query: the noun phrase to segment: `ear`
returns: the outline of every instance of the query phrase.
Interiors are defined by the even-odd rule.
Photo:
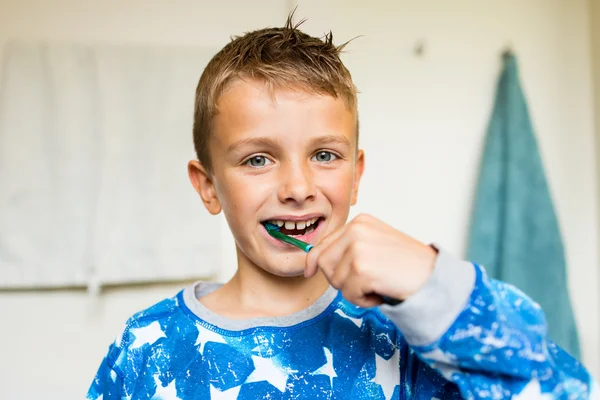
[[[198,161],[193,160],[188,163],[188,172],[189,178],[193,186],[201,198],[206,208],[212,215],[216,215],[220,213],[222,209],[220,202],[218,199],[211,175],[207,171]]]
[[[363,174],[365,165],[364,156],[364,150],[358,150],[356,158],[354,177],[352,192],[351,204],[352,206],[356,204],[357,200],[359,184]]]

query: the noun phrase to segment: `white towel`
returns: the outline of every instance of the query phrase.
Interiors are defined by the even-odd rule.
[[[220,267],[221,222],[207,213],[188,181],[185,163],[194,156],[191,133],[195,84],[215,49],[132,47],[18,43],[12,42],[5,47],[0,85],[0,287],[49,287],[83,285],[95,280],[102,284],[194,278],[211,275]]]

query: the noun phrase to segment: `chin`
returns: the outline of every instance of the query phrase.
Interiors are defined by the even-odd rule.
[[[306,260],[306,254],[296,249],[289,247],[287,253],[280,253],[268,248],[257,249],[247,252],[243,251],[238,245],[238,250],[246,260],[245,264],[255,269],[259,269],[271,275],[282,278],[304,277],[304,271]]]
[[[283,278],[304,278],[304,271],[302,270],[303,271],[289,272],[272,272],[272,274],[278,277]]]
[[[303,277],[304,275],[304,269],[292,268],[287,269],[277,268],[263,268],[265,271],[277,277],[286,278]]]
[[[296,263],[295,265],[285,265],[285,263],[278,263],[274,260],[270,262],[260,263],[256,264],[266,272],[272,275],[283,278],[292,278],[297,277],[304,276],[304,259],[300,265]],[[286,261],[290,261],[289,259]]]

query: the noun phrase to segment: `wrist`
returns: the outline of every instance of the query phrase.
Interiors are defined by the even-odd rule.
[[[415,262],[412,267],[413,276],[411,288],[402,296],[401,300],[405,300],[420,290],[430,279],[433,273],[438,254],[438,250],[434,246],[423,244],[417,255]]]

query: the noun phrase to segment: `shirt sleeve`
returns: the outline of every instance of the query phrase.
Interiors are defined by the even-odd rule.
[[[94,378],[86,396],[86,400],[120,400],[128,396],[125,390],[124,379],[122,371],[115,365],[118,359],[122,357],[123,351],[119,346],[123,337],[123,333],[120,333],[115,340],[110,346],[108,351],[101,363]]]
[[[125,397],[122,389],[123,387],[123,382],[119,374],[112,368],[110,366],[106,358],[102,362],[90,387],[85,400],[114,400],[119,400]]]
[[[544,313],[540,306],[514,287],[505,283],[489,279],[482,268],[474,264],[458,260],[440,249],[432,277],[418,292],[397,306],[381,305],[381,311],[396,324],[413,350],[420,359],[457,385],[463,398],[575,398],[580,399],[599,398],[597,388],[586,369],[574,358],[548,339]]]

